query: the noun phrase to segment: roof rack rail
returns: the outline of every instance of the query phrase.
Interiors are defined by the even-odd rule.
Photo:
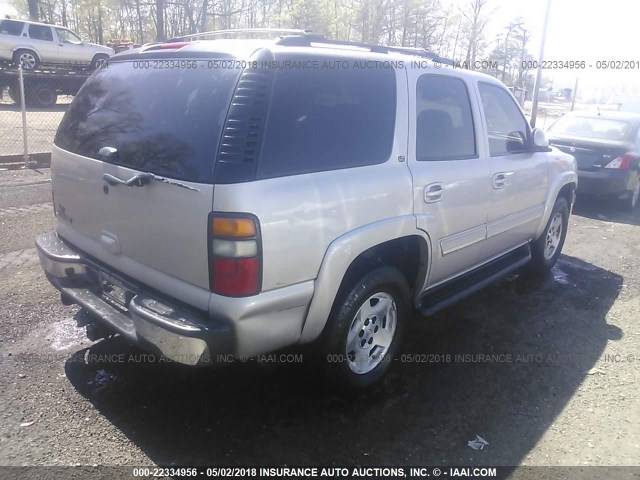
[[[388,53],[392,52],[423,57],[444,64],[455,66],[454,60],[442,57],[436,53],[423,48],[380,45],[363,42],[349,41],[329,39],[322,35],[306,32],[305,34],[293,36],[285,36],[276,41],[276,44],[288,46],[315,46],[312,44],[319,44],[350,47],[367,49],[372,52],[379,53]]]
[[[455,66],[455,62],[453,60],[440,56],[436,53],[423,48],[415,47],[390,46],[361,42],[329,39],[324,36],[305,29],[245,28],[243,29],[237,29],[217,30],[184,35],[167,40],[167,42],[189,41],[211,37],[221,36],[235,34],[251,33],[256,34],[282,34],[278,40],[276,40],[276,44],[286,46],[305,46],[310,47],[319,44],[334,46],[352,47],[365,49],[377,53],[388,53],[392,52],[423,57],[439,63]]]
[[[267,34],[279,33],[291,36],[303,36],[309,34],[310,30],[298,29],[287,29],[265,28],[246,28],[242,29],[238,29],[216,30],[184,35],[172,38],[166,41],[173,42],[183,40],[195,40],[201,37],[206,37],[219,36],[242,33]]]

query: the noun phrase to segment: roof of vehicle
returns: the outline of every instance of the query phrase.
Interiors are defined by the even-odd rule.
[[[565,114],[565,116],[568,116],[584,118],[599,118],[609,120],[613,120],[626,121],[630,123],[640,123],[640,114],[636,113],[629,112],[609,111],[604,111],[598,112],[589,110],[591,111],[576,111]]]
[[[188,58],[194,56],[208,58],[223,58],[248,60],[261,50],[272,52],[275,57],[284,54],[306,54],[313,57],[342,57],[346,59],[380,62],[403,62],[403,68],[422,68],[426,71],[458,72],[462,75],[475,77],[477,80],[500,84],[498,80],[489,75],[466,69],[456,65],[452,60],[446,59],[424,49],[367,44],[356,42],[347,42],[331,40],[316,35],[309,38],[307,42],[297,40],[305,37],[283,36],[273,39],[231,39],[227,38],[198,40],[199,39],[188,40],[188,36],[172,39],[165,42],[147,44],[135,49],[126,50],[112,57],[112,61],[141,59],[146,58]],[[420,67],[412,65],[412,61],[420,61]]]
[[[68,31],[68,27],[65,27],[61,25],[51,24],[41,22],[37,22],[29,20],[16,19],[2,18],[0,21],[7,20],[9,20],[15,22],[19,22],[28,24],[44,26],[60,28],[67,29]]]

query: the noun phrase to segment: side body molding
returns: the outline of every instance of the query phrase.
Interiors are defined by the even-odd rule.
[[[412,214],[383,220],[360,227],[337,238],[330,244],[324,257],[315,284],[314,294],[303,327],[300,340],[301,343],[311,342],[320,336],[326,323],[343,278],[349,266],[360,254],[370,248],[385,242],[408,236],[417,236],[422,238],[426,245],[428,254],[430,257],[432,248],[430,239],[426,233],[416,228],[416,217]],[[416,285],[422,286],[424,279],[420,279]]]

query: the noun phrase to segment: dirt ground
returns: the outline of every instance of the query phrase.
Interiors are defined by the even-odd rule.
[[[548,278],[536,282],[515,274],[431,318],[414,317],[390,374],[378,389],[357,395],[339,395],[324,387],[313,368],[303,362],[270,363],[251,361],[216,369],[195,369],[147,360],[143,353],[118,339],[91,343],[75,325],[84,318],[78,307],[64,307],[41,271],[33,245],[34,235],[53,229],[49,171],[0,171],[0,465],[170,465],[174,464],[227,465],[555,465],[640,465],[640,402],[638,396],[640,369],[640,215],[619,212],[615,205],[579,198],[561,261]],[[489,443],[480,451],[467,445],[479,435]]]

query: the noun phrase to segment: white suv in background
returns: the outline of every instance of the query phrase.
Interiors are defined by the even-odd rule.
[[[114,50],[105,46],[84,42],[73,32],[65,27],[26,21],[3,19],[0,23],[0,60],[13,61],[16,65],[21,64],[24,70],[33,70],[42,64],[65,64],[63,65],[95,68],[114,54]]]

